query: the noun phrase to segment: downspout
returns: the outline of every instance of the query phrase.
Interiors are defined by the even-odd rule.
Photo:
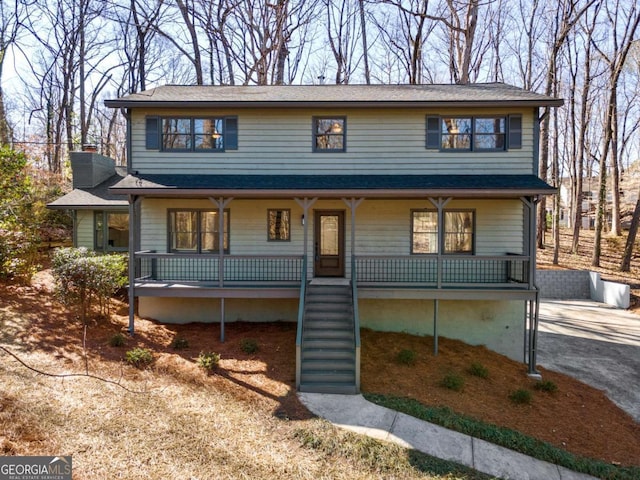
[[[72,211],[72,239],[73,247],[76,248],[78,247],[78,243],[77,232],[78,228],[77,211],[78,210],[74,209]]]
[[[121,107],[120,111],[126,121],[126,138],[129,139],[126,143],[126,165],[127,173],[130,174],[133,172],[132,159],[132,142],[129,140],[132,138],[131,113],[130,110]]]

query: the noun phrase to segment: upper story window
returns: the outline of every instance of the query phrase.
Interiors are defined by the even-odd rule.
[[[346,152],[346,117],[313,117],[313,152]]]
[[[480,117],[466,116],[462,117],[432,116],[427,117],[427,132],[426,147],[430,149],[439,149],[443,151],[503,151],[509,149],[517,149],[522,148],[522,117],[518,114],[508,116],[486,116]]]
[[[205,117],[154,117],[146,117],[146,148],[164,151],[194,151],[198,152],[207,151],[225,151],[238,149],[238,117]]]

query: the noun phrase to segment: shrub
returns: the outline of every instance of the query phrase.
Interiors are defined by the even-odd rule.
[[[444,377],[440,383],[440,385],[451,390],[457,391],[461,391],[464,386],[464,378],[457,374],[453,373],[449,373]]]
[[[397,354],[396,359],[398,363],[406,365],[414,365],[416,361],[417,355],[415,351],[408,349],[403,349]]]
[[[530,391],[525,389],[519,389],[509,394],[509,398],[513,403],[518,404],[530,404],[532,400],[532,395]]]
[[[468,371],[469,374],[475,376],[486,379],[489,375],[488,369],[483,365],[477,362],[473,362],[475,363],[472,363]]]
[[[197,361],[198,365],[207,371],[210,372],[214,370],[218,367],[220,359],[220,355],[214,352],[200,352],[199,356]]]
[[[110,338],[109,342],[110,346],[115,347],[121,347],[125,345],[126,341],[125,336],[121,333],[116,333]]]
[[[117,289],[125,285],[127,281],[126,273],[127,269],[126,258],[122,255],[100,255],[85,248],[62,248],[54,251],[52,258],[52,269],[56,284],[56,295],[63,304],[78,306],[82,322],[86,324],[91,309],[97,302],[103,314],[107,309],[109,299]]]
[[[258,351],[258,344],[256,340],[247,338],[241,341],[241,345],[240,346],[242,351],[247,354],[252,354]]]
[[[127,362],[139,368],[143,367],[152,363],[153,361],[153,356],[150,350],[143,348],[138,347],[126,352],[125,357]]]
[[[173,349],[179,350],[183,349],[187,349],[189,347],[189,343],[187,339],[185,338],[180,337],[176,337],[173,342],[172,345]]]
[[[536,390],[552,393],[556,392],[558,388],[556,384],[552,381],[547,380],[545,381],[540,381],[533,385]]]

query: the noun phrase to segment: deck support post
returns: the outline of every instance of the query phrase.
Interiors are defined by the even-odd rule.
[[[218,271],[218,283],[220,288],[224,288],[224,228],[225,224],[224,219],[224,210],[229,203],[233,200],[233,196],[225,199],[224,197],[217,198],[209,197],[210,201],[216,205],[218,209],[218,246],[219,250]],[[223,296],[221,299],[220,314],[221,314],[220,321],[220,341],[224,343],[225,334],[224,330],[225,312],[225,300]]]
[[[128,195],[129,205],[129,236],[128,240],[129,244],[128,254],[129,270],[128,268],[129,279],[128,293],[129,307],[129,316],[128,333],[133,337],[135,330],[135,293],[136,261],[135,257],[136,245],[137,217],[136,213],[137,209],[136,207],[139,202],[139,197],[134,195]]]
[[[536,271],[536,236],[537,228],[536,224],[537,214],[537,208],[540,198],[536,197],[530,198],[521,196],[521,200],[526,209],[525,219],[528,220],[527,231],[528,234],[524,244],[525,252],[529,257],[529,288],[535,291],[535,300],[529,301],[529,325],[528,332],[525,327],[525,360],[528,361],[528,376],[540,376],[536,368],[537,356],[537,344],[539,315],[540,293],[535,281]]]
[[[439,299],[435,298],[434,301],[433,325],[434,351],[434,356],[438,356],[438,327],[439,305]]]

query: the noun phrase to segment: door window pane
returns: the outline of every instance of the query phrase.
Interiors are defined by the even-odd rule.
[[[339,251],[339,236],[338,231],[339,217],[336,215],[322,215],[320,219],[321,236],[320,255],[338,255]]]

